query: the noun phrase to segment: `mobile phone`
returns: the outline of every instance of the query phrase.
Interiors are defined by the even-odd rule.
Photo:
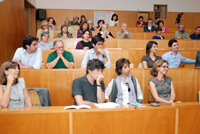
[[[161,106],[157,103],[150,103],[151,106],[157,107]]]

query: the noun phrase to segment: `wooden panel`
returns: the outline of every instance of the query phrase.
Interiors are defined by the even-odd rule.
[[[5,0],[0,3],[0,17],[2,21],[1,20],[0,31],[0,42],[1,46],[0,53],[0,64],[5,61],[10,60],[12,60],[14,54],[17,48],[22,46],[22,42],[25,35],[25,28],[24,5],[24,0],[14,0],[16,1],[10,0]]]
[[[168,133],[173,134],[175,133],[175,108],[164,108],[157,110],[159,109],[142,109],[142,108],[138,110],[128,108],[126,111],[116,110],[118,109],[107,111],[83,112],[85,111],[79,112],[74,112],[72,113],[73,117],[73,134],[92,134],[90,133],[100,134],[104,133],[105,134],[112,134],[110,133],[117,134],[129,134],[134,132],[134,134],[170,134]],[[84,122],[87,120],[87,123]]]
[[[199,130],[200,118],[200,107],[198,106],[183,106],[178,108],[179,109],[179,113],[178,128],[178,133],[181,134],[199,134]]]
[[[19,108],[11,108],[10,111],[5,111],[6,110],[4,107],[4,111],[0,112],[0,123],[1,127],[0,132],[2,134],[48,134],[56,134],[54,133],[64,134],[69,133],[69,113],[65,112],[59,112],[62,110],[56,110],[56,108],[30,108],[32,109],[24,108],[25,109]],[[63,106],[62,109],[63,111]]]

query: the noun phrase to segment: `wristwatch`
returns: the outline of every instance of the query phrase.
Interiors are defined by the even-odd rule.
[[[97,84],[97,86],[101,87],[102,86]]]
[[[101,56],[104,58],[106,58],[107,57],[105,53],[104,55]]]

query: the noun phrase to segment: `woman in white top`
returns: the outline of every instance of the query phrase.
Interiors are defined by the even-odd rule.
[[[110,102],[108,101],[114,102],[120,104],[127,104],[134,103],[139,102],[137,103],[142,103],[143,99],[143,95],[139,84],[137,79],[133,76],[130,75],[130,63],[128,59],[122,58],[116,61],[116,71],[118,75],[117,78],[112,79],[110,83],[108,85],[105,91],[105,96],[106,102]],[[109,98],[110,94],[112,94],[111,97],[111,101]]]
[[[109,26],[119,26],[118,17],[118,15],[117,14],[113,14],[109,23]]]
[[[20,67],[18,63],[11,61],[7,61],[3,63],[0,68],[0,106],[3,107],[25,107],[25,103],[28,107],[31,107],[32,105],[31,100],[28,93],[26,86],[25,88],[25,83],[23,78],[18,78],[20,73]]]

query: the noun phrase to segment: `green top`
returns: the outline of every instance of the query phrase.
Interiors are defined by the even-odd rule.
[[[70,23],[72,26],[75,25],[81,25],[77,22],[75,23],[72,21],[70,21]]]
[[[73,56],[70,52],[66,51],[64,51],[63,56],[68,62],[74,62]],[[60,58],[57,63],[54,67],[53,69],[60,69],[67,68],[61,58]],[[56,59],[57,58],[57,54],[55,50],[54,52],[50,53],[47,59],[47,63],[49,63]]]
[[[54,36],[54,31],[50,29],[49,30],[49,38],[53,38]],[[38,29],[37,34],[37,35],[41,35],[43,31],[43,29]]]
[[[73,31],[73,27],[69,26],[68,27],[68,31]]]
[[[173,39],[176,39],[178,35],[179,36],[180,36],[184,38],[188,38],[189,40],[189,36],[188,32],[185,31],[182,35],[179,31],[175,31]]]
[[[63,34],[59,33],[58,34],[55,38],[62,38],[63,36]],[[68,33],[67,36],[69,38],[73,38],[73,35],[70,33]]]

